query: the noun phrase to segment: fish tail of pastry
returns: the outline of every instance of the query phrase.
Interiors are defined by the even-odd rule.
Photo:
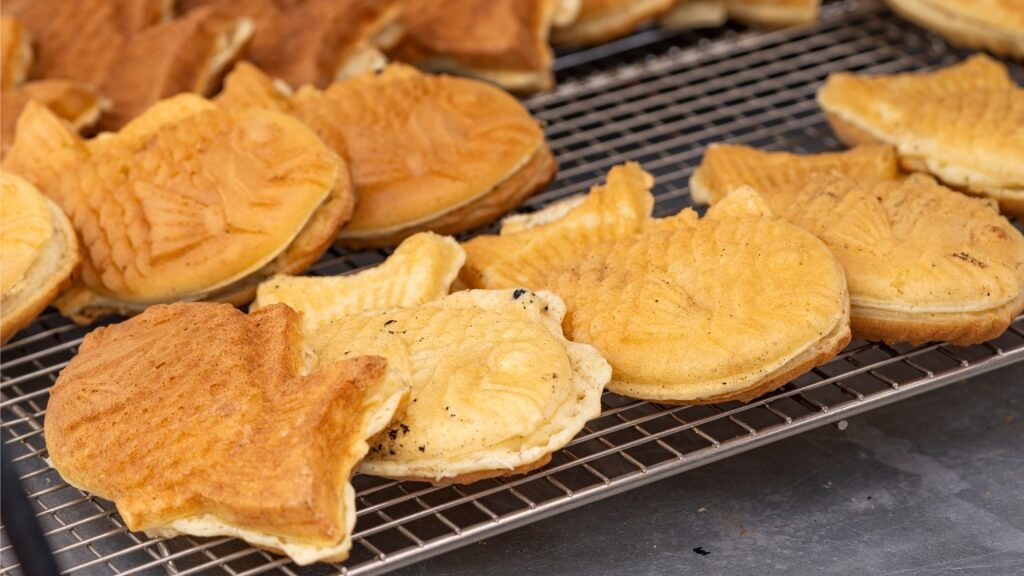
[[[84,142],[68,122],[60,118],[45,106],[32,100],[25,108],[18,120],[14,141],[3,161],[3,168],[19,174],[28,180],[48,196],[54,197],[54,185],[66,168],[88,157],[89,153],[86,148]],[[52,198],[60,204],[61,198]]]

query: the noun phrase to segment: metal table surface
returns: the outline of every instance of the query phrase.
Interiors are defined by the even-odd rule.
[[[1024,572],[1024,365],[1018,364],[851,418],[845,430],[827,426],[711,464],[396,571],[401,576],[501,574],[531,575],[704,574],[752,575],[779,574],[1018,575]]]

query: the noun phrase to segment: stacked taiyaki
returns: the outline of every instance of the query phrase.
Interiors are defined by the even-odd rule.
[[[728,198],[728,192],[746,184],[758,188],[774,212],[823,240],[845,269],[850,292],[853,337],[889,342],[946,340],[963,346],[998,337],[1024,308],[1024,236],[996,211],[992,201],[967,197],[936,183],[931,177],[919,174],[900,180],[895,151],[888,146],[865,146],[847,152],[800,156],[784,153],[767,153],[740,146],[713,145],[690,181],[694,199],[713,204]]]
[[[287,114],[261,109],[225,109],[195,95],[181,95],[157,104],[117,133],[85,142],[47,108],[32,101],[19,119],[17,137],[2,166],[23,176],[66,211],[83,243],[82,275],[56,304],[64,314],[85,322],[107,313],[135,313],[152,304],[197,299],[242,303],[250,299],[258,281],[276,273],[302,271],[321,256],[351,213],[354,197],[345,163],[308,128]]]
[[[399,25],[402,39],[388,52],[392,58],[414,64],[428,70],[453,72],[485,79],[511,90],[528,91],[548,88],[554,83],[551,71],[552,53],[547,41],[552,26],[574,20],[578,9],[578,2],[571,0],[404,0]]]
[[[179,11],[186,14],[212,6],[239,18],[250,18],[254,24],[253,37],[241,54],[244,59],[258,66],[269,75],[296,87],[308,84],[324,87],[333,81],[382,66],[386,60],[378,49],[388,47],[397,40],[395,22],[399,12],[399,0],[180,0]]]
[[[580,8],[577,17],[570,22],[555,29],[551,39],[558,44],[594,44],[604,42],[627,35],[640,26],[660,16],[671,9],[676,0],[580,0]]]
[[[818,100],[839,138],[849,144],[880,142],[894,145],[904,168],[931,173],[947,185],[996,200],[1004,214],[1024,216],[1024,114],[1024,90],[1014,84],[1004,65],[978,54],[960,64],[929,73],[910,73],[871,77],[848,73],[832,74],[818,94]]]
[[[28,78],[34,80],[69,81],[93,87],[111,101],[112,107],[100,119],[100,127],[107,129],[118,128],[160,99],[182,92],[210,93],[219,85],[219,78],[251,35],[252,22],[214,9],[197,10],[181,18],[169,21],[171,4],[162,0],[62,0],[54,2],[41,2],[34,0],[6,0],[2,6],[3,16],[20,22],[31,39],[34,59]]]
[[[890,7],[897,13],[908,19],[937,32],[955,45],[988,50],[997,54],[1024,59],[1024,0],[886,0]]]
[[[358,201],[353,217],[338,237],[342,243],[361,246],[394,244],[416,231],[429,230],[449,234],[484,225],[548,184],[557,168],[539,125],[515,98],[483,82],[446,76],[425,75],[408,66],[393,64],[379,73],[366,73],[332,85],[323,92],[307,86],[292,97],[280,93],[269,78],[252,66],[240,65],[229,77],[217,102],[228,108],[264,107],[286,111],[310,127],[341,156],[349,160]]]
[[[367,473],[393,478],[466,483],[489,477],[524,472],[547,463],[551,453],[568,443],[587,421],[600,413],[600,395],[610,376],[610,367],[592,347],[567,341],[560,327],[566,308],[555,294],[524,290],[473,290],[446,295],[466,256],[454,240],[424,233],[409,238],[381,266],[359,274],[338,278],[275,277],[260,286],[254,308],[282,302],[302,312],[305,336],[319,362],[330,362],[369,352],[383,356],[413,385],[408,410],[373,448],[360,468]]]
[[[757,193],[748,188],[735,191],[700,219],[691,209],[661,220],[652,218],[651,177],[633,163],[611,169],[606,186],[596,188],[581,202],[553,206],[526,220],[516,219],[497,236],[481,236],[466,242],[467,262],[461,277],[468,286],[488,288],[521,287],[551,290],[566,300],[565,333],[572,339],[595,346],[611,364],[614,373],[608,389],[625,395],[664,402],[704,403],[755,398],[834,356],[850,340],[848,295],[843,271],[825,245],[808,233],[772,215]]]

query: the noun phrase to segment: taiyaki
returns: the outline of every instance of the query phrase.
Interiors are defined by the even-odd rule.
[[[555,80],[551,71],[553,57],[548,38],[552,25],[573,21],[579,10],[579,0],[404,0],[399,22],[402,38],[387,54],[393,59],[413,64],[430,71],[455,73],[483,79],[513,91],[526,92],[550,88]]]
[[[785,27],[814,22],[818,16],[821,0],[677,0],[674,8],[662,20],[662,24],[671,28],[686,28],[720,26],[729,18],[748,25],[767,27]]]
[[[254,34],[242,57],[259,67],[270,76],[281,80],[294,87],[310,84],[323,88],[333,81],[384,66],[386,59],[377,47],[381,45],[389,46],[396,34],[395,25],[399,11],[399,0],[253,0],[186,0],[178,6],[184,13],[205,6],[215,6],[237,17],[248,17],[255,23]]]
[[[1024,60],[1024,0],[887,0],[888,5],[898,14],[920,25],[933,30],[955,45],[988,50],[994,53]]]
[[[557,44],[596,44],[606,42],[629,34],[644,23],[649,22],[665,13],[675,4],[676,0],[582,0],[578,16],[571,22],[564,26],[556,27],[552,33],[552,41]]]
[[[252,298],[257,282],[276,273],[298,273],[314,262],[327,248],[352,211],[354,197],[345,163],[303,124],[283,113],[259,109],[224,109],[196,95],[184,94],[158,103],[119,132],[85,142],[43,106],[31,101],[19,120],[16,139],[2,164],[27,178],[65,210],[83,242],[84,258],[81,279],[56,303],[61,312],[82,323],[107,313],[133,314],[154,303],[204,299],[242,304]]]
[[[100,128],[107,130],[117,129],[161,98],[188,91],[208,94],[218,87],[222,76],[252,34],[252,22],[212,8],[193,11],[179,19],[168,21],[170,3],[163,0],[60,0],[53,2],[40,2],[36,0],[5,0],[2,7],[3,15],[14,17],[21,21],[33,38],[35,51],[30,79],[64,79],[95,87],[113,103],[111,110],[100,118]]]
[[[479,236],[464,243],[468,259],[460,277],[470,287],[498,288],[510,286],[551,290],[564,298],[568,312],[563,324],[568,338],[596,346],[615,371],[608,389],[621,394],[666,403],[709,403],[730,400],[751,400],[831,358],[849,342],[849,303],[843,270],[825,245],[808,233],[772,215],[764,201],[749,186],[736,191],[710,209],[704,219],[688,209],[668,218],[651,218],[653,179],[634,162],[611,169],[606,186],[594,188],[583,201],[568,209],[555,205],[564,215],[551,220],[541,210],[533,225],[521,221],[498,236]]]
[[[998,337],[1024,308],[1024,236],[996,211],[992,201],[968,197],[937,184],[931,177],[921,174],[898,180],[897,158],[891,147],[865,146],[846,152],[801,156],[785,153],[768,153],[741,146],[712,145],[689,184],[695,199],[716,203],[740,185],[756,186],[774,213],[824,240],[845,270],[850,292],[853,337],[890,343],[946,340],[963,346]]]
[[[217,102],[226,107],[261,106],[287,111],[308,125],[341,156],[349,160],[358,201],[353,218],[337,237],[340,243],[359,246],[392,245],[411,234],[426,229],[449,235],[484,225],[549,184],[557,167],[537,122],[517,100],[496,87],[475,80],[421,73],[408,66],[394,63],[379,73],[367,73],[336,83],[323,92],[308,86],[290,98],[277,91],[270,79],[251,66],[241,63],[229,77]]]
[[[4,93],[0,101],[0,154],[5,153],[13,142],[17,120],[28,102],[34,100],[46,106],[56,115],[68,122],[75,131],[83,131],[96,125],[102,113],[110,108],[110,102],[93,87],[67,80],[53,79],[55,80],[39,80],[26,83]]]
[[[832,73],[818,94],[818,100],[839,138],[848,144],[875,142],[893,144],[897,149],[902,165],[905,169],[929,172],[949,186],[996,199],[1005,214],[1024,216],[1024,116],[1024,91],[1012,82],[1004,65],[982,55],[976,55],[957,65],[929,73],[909,73],[871,77],[848,73]]]
[[[560,324],[566,311],[562,302],[555,294],[524,290],[469,290],[446,295],[465,256],[453,239],[422,232],[406,240],[387,261],[373,269],[340,278],[274,278],[261,285],[254,306],[280,302],[299,307],[307,340],[321,363],[370,352],[385,357],[410,380],[413,390],[406,414],[375,444],[360,470],[369,474],[442,483],[467,483],[490,477],[524,472],[547,463],[552,452],[567,444],[588,420],[600,414],[600,395],[612,371],[594,348],[565,340]]]
[[[0,91],[5,92],[23,83],[27,78],[32,59],[32,49],[29,35],[20,22],[12,18],[2,17],[0,21]],[[8,98],[5,93],[4,98]]]
[[[69,220],[55,203],[45,197],[30,183],[13,173],[0,172],[0,343],[8,341],[17,331],[30,323],[69,283],[70,278],[80,261],[77,238]]]
[[[114,503],[128,528],[155,536],[232,536],[290,557],[298,564],[346,559],[351,545],[350,536],[355,523],[355,493],[348,479],[368,449],[368,441],[387,428],[408,400],[409,384],[380,357],[360,356],[307,369],[298,314],[280,304],[247,315],[226,304],[180,303],[154,306],[135,318],[90,332],[50,392],[44,428],[48,457],[65,482]]]

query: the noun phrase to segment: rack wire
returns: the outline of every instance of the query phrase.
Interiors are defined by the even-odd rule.
[[[0,437],[3,449],[12,458],[59,564],[67,574],[223,574],[237,576],[271,572],[289,574],[378,574],[648,482],[1014,362],[1024,361],[1024,317],[1019,317],[1001,338],[965,349],[937,343],[913,347],[854,342],[835,359],[757,401],[706,406],[665,406],[604,394],[603,412],[544,468],[524,476],[445,487],[356,476],[358,519],[351,558],[344,564],[299,568],[285,559],[227,538],[151,538],[127,531],[112,504],[69,487],[47,463],[42,427],[49,389],[87,331],[49,312],[0,351]],[[728,29],[707,34],[646,31],[608,47],[566,54],[557,61],[560,83],[555,90],[527,99],[528,108],[545,123],[547,136],[561,166],[556,183],[521,208],[527,212],[598,183],[613,164],[636,159],[657,177],[657,213],[670,214],[690,203],[686,182],[708,144],[719,140],[802,153],[839,148],[812,97],[826,74],[842,69],[886,73],[948,65],[962,57],[931,35],[895,18],[876,1],[840,0],[826,5],[818,25],[766,33]],[[331,251],[313,269],[316,274],[346,273],[380,261],[388,251]],[[0,544],[0,575],[20,572],[6,533]]]

